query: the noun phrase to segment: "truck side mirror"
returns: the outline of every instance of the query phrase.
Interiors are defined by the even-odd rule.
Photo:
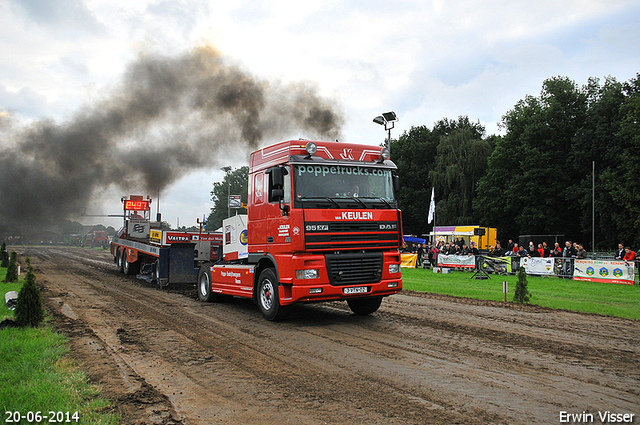
[[[280,167],[275,167],[270,170],[271,174],[271,186],[275,189],[282,189],[284,185],[284,173],[285,169]]]
[[[269,201],[272,202],[278,201],[280,204],[285,197],[284,188],[284,181],[285,177],[288,173],[287,169],[282,167],[273,167],[266,172],[270,175],[269,181]]]
[[[396,195],[399,193],[400,187],[400,181],[398,176],[397,175],[393,175],[392,178],[393,188]]]

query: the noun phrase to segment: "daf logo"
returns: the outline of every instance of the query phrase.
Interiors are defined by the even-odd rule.
[[[379,230],[396,230],[397,225],[395,224],[380,224],[379,226]]]

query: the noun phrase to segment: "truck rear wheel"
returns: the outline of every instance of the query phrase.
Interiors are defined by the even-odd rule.
[[[351,299],[347,300],[348,305],[352,312],[358,315],[368,315],[378,310],[380,306],[382,301],[382,297],[371,297],[373,298],[355,299]]]
[[[289,311],[288,306],[284,306],[280,305],[278,283],[275,272],[273,268],[268,268],[263,270],[259,277],[257,299],[260,310],[264,317],[268,320],[272,321],[284,319]]]
[[[129,262],[126,254],[126,250],[123,250],[123,270],[124,274],[129,275],[136,274],[139,263],[137,261],[133,263]]]
[[[214,302],[220,300],[220,294],[214,293],[212,291],[212,281],[210,269],[210,265],[204,264],[200,269],[198,275],[197,287],[198,289],[198,297],[201,301],[206,302]]]

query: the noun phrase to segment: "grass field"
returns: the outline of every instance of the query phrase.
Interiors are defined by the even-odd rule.
[[[0,412],[3,423],[41,423],[58,422],[88,424],[119,424],[120,416],[112,411],[109,401],[99,397],[100,390],[97,386],[89,384],[85,375],[68,355],[68,343],[65,337],[56,332],[46,323],[37,328],[10,328],[0,329]],[[5,306],[4,293],[13,290],[19,291],[23,281],[16,283],[4,283],[6,269],[0,267],[0,320],[13,317],[14,313]],[[37,411],[42,417],[47,416],[48,420],[38,420]],[[29,411],[31,417],[26,416]]]
[[[606,315],[639,320],[640,316],[640,286],[578,281],[553,277],[545,277],[527,276],[528,288],[532,295],[529,303],[545,307]],[[472,279],[472,272],[454,271],[448,274],[437,274],[429,269],[402,268],[403,289],[408,290],[449,295],[483,300],[504,301],[503,282],[507,280],[509,288],[507,300],[512,303],[517,280],[516,276],[489,275],[491,279],[483,280]]]

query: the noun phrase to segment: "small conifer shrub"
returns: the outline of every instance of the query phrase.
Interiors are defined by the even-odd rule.
[[[6,243],[4,240],[0,248],[0,267],[7,268],[9,263],[9,255],[6,249]]]
[[[514,302],[519,303],[528,303],[532,294],[528,291],[527,284],[527,275],[525,269],[521,266],[517,273],[517,280],[514,296]]]
[[[44,320],[44,313],[40,291],[36,285],[36,277],[33,271],[33,268],[30,263],[30,258],[27,257],[25,261],[28,268],[25,279],[25,282],[19,293],[15,313],[16,323],[21,326],[27,326],[36,327]]]
[[[16,252],[12,252],[10,258],[6,273],[5,282],[16,282],[18,278],[17,267],[17,256]]]

